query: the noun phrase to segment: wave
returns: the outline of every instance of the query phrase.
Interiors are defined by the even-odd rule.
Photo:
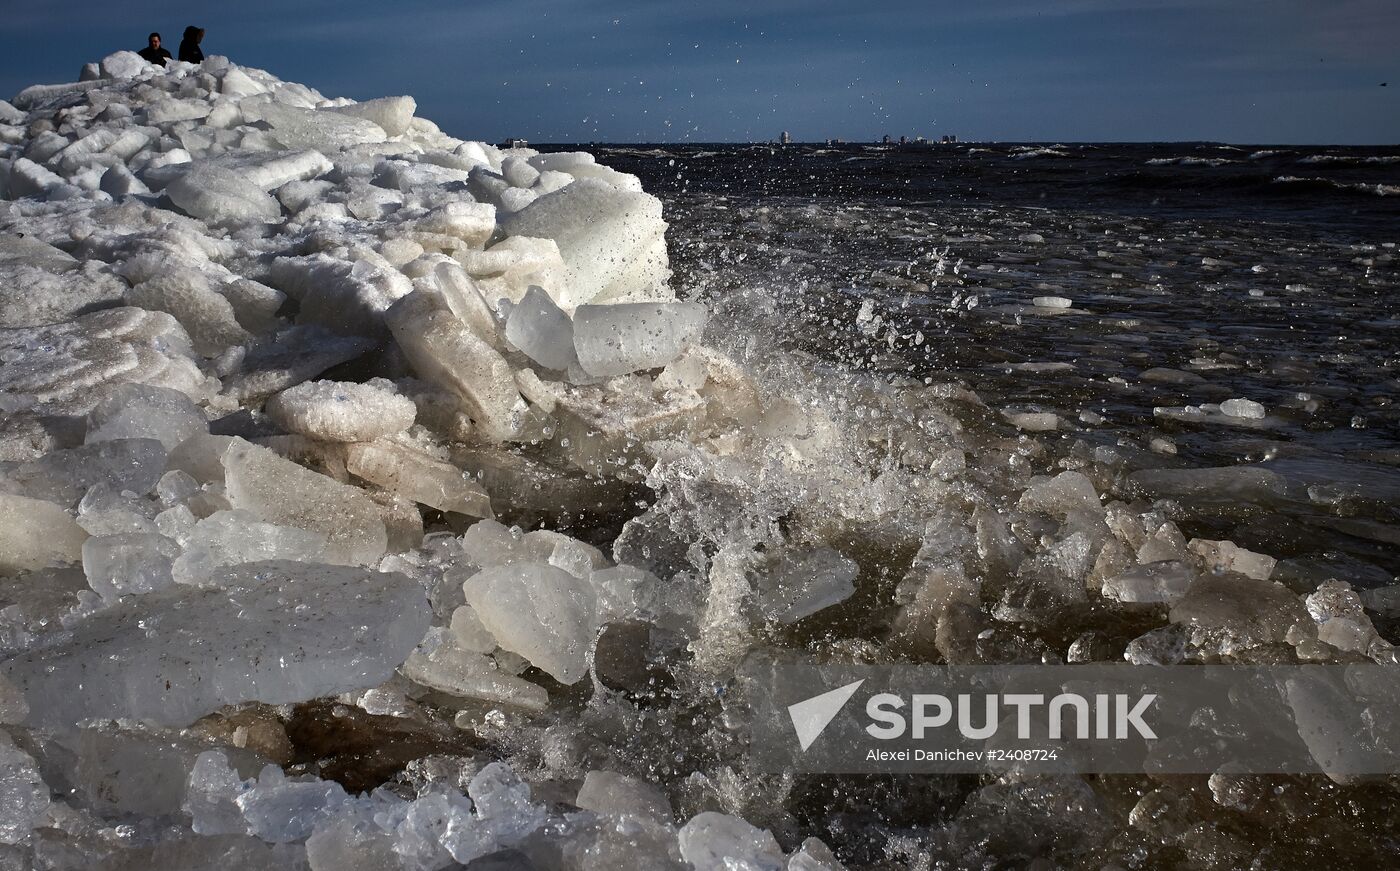
[[[1342,190],[1378,196],[1400,196],[1400,185],[1340,182],[1330,179],[1315,177],[1280,176],[1273,179],[1274,184],[1306,186],[1319,190],[1332,189]]]
[[[620,147],[598,148],[601,153],[628,155],[640,157],[650,157],[654,158],[665,157],[673,157],[678,156],[674,153],[660,148],[644,149]]]
[[[1147,160],[1145,164],[1154,166],[1167,165],[1192,166],[1206,166],[1217,167],[1222,165],[1239,163],[1238,160],[1223,158],[1209,158],[1189,156],[1166,158],[1156,158]]]
[[[1387,164],[1400,163],[1400,155],[1365,156],[1328,154],[1317,154],[1300,158],[1297,162],[1304,164],[1349,164],[1353,165],[1370,164]]]
[[[1289,149],[1275,149],[1273,150],[1261,150],[1251,153],[1248,157],[1250,161],[1265,159],[1276,156],[1291,153]]]
[[[1059,149],[1064,146],[1040,148],[1022,148],[1017,150],[1009,155],[1010,158],[1019,160],[1040,157],[1069,158],[1073,156],[1064,151]]]

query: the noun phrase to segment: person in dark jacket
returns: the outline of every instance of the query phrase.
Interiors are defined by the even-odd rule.
[[[188,26],[185,30],[178,52],[178,60],[196,64],[201,63],[205,58],[200,46],[205,30],[194,26]]]
[[[148,46],[137,53],[152,65],[165,66],[167,60],[171,58],[170,52],[161,46],[161,37],[159,33],[155,32],[148,35]]]

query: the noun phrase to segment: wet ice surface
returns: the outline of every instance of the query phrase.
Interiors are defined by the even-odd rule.
[[[1394,779],[1342,785],[1320,777],[771,777],[751,770],[736,672],[751,655],[787,650],[871,662],[1394,662],[1399,608],[1394,356],[1392,166],[1367,153],[1124,152],[1103,177],[1141,186],[1198,172],[1280,200],[1254,221],[1229,203],[1141,208],[1082,194],[1104,156],[1076,146],[962,148],[942,167],[872,150],[604,152],[505,150],[444,135],[405,96],[354,104],[217,59],[155,71],[121,54],[69,85],[33,87],[0,106],[4,176],[0,422],[0,864],[24,868],[787,869],[1072,866],[1315,867],[1319,861],[1394,862]],[[985,152],[997,178],[1034,174],[1035,208],[976,173]]]

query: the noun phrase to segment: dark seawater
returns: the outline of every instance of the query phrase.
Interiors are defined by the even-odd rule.
[[[1232,511],[1200,519],[1199,535],[1229,536],[1270,553],[1350,566],[1354,584],[1391,584],[1400,569],[1400,398],[1400,147],[1277,147],[1206,144],[1036,145],[962,143],[921,149],[872,146],[589,146],[602,162],[635,175],[665,203],[676,288],[711,305],[732,346],[797,349],[838,366],[939,383],[953,377],[1002,414],[1053,412],[1061,419],[1057,432],[1036,436],[1051,455],[1090,451],[1136,468],[1138,455],[1179,466],[1212,467],[1264,462],[1287,470],[1358,522],[1342,534],[1334,517],[1315,514],[1316,504],[1236,525]],[[1268,413],[1263,420],[1228,418],[1201,408],[1234,398],[1259,401]],[[1070,299],[1069,310],[1032,305],[1037,296]]]
[[[1233,486],[1227,475],[1208,470],[1195,494],[1155,503],[1190,538],[1227,540],[1279,560],[1271,578],[1302,597],[1334,578],[1367,596],[1367,615],[1386,644],[1400,644],[1400,613],[1385,601],[1400,572],[1400,148],[1223,146],[1214,144],[1022,145],[967,143],[921,150],[859,146],[581,146],[664,200],[676,292],[712,307],[707,340],[738,358],[833,373],[818,400],[843,432],[861,431],[912,469],[924,462],[904,446],[952,432],[967,449],[966,468],[920,473],[984,489],[949,500],[900,509],[916,521],[972,511],[1014,505],[1029,476],[1082,468],[1107,498],[1134,499],[1124,481],[1138,470],[1248,467],[1276,476],[1282,496]],[[1322,860],[1393,864],[1400,839],[1392,814],[1400,789],[1394,780],[1340,788],[1323,778],[1241,777],[1259,800],[1230,806],[1220,779],[1124,777],[1090,779],[1102,816],[1072,810],[1087,787],[1077,779],[979,786],[952,778],[806,778],[795,786],[787,808],[855,867],[1015,867],[1037,855],[1045,867],[1316,867]],[[1014,637],[1008,656],[1058,658],[1084,623],[1059,626],[1049,614],[1010,615],[992,604],[996,638]],[[1166,622],[1166,615],[1094,607],[1091,636],[1109,639],[1102,658],[1122,661],[1126,641]],[[867,399],[872,381],[919,400],[892,415]],[[899,578],[909,567],[909,553],[870,556],[871,574]],[[827,633],[888,645],[888,630],[832,628]],[[1242,399],[1258,403],[1257,415],[1226,414],[1220,404]],[[923,547],[937,554],[945,541],[931,519]],[[831,639],[818,633],[800,637],[816,649]],[[960,390],[981,404],[945,403]],[[1027,540],[1052,531],[1027,527]]]
[[[916,147],[869,145],[811,146],[728,145],[590,146],[604,163],[641,176],[646,190],[665,199],[684,194],[712,194],[739,198],[806,197],[913,206],[1043,208],[1169,219],[1215,219],[1314,225],[1320,230],[1350,231],[1377,241],[1394,241],[1400,216],[1400,147],[1239,146],[1203,143],[1114,144],[959,144]]]

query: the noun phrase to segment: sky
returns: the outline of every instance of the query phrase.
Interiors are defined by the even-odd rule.
[[[10,96],[28,84],[75,80],[82,64],[121,48],[140,49],[149,30],[161,31],[172,53],[189,23],[207,28],[204,50],[314,87],[329,96],[413,95],[420,113],[457,137],[495,141],[514,136],[537,142],[675,142],[768,141],[788,130],[796,141],[873,140],[884,135],[1002,141],[1221,141],[1239,143],[1400,144],[1400,0],[869,0],[327,0],[240,0],[215,4],[166,0],[6,0],[0,20],[0,95]]]

